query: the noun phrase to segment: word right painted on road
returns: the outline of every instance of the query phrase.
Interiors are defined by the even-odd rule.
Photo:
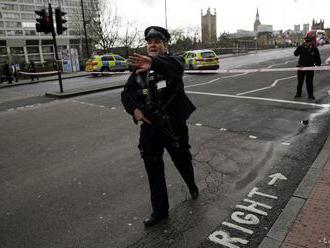
[[[279,198],[275,195],[271,194],[265,192],[258,187],[254,187],[247,195],[246,199],[243,199],[242,203],[235,206],[234,212],[232,212],[230,220],[222,222],[220,227],[224,227],[225,228],[220,228],[212,233],[208,236],[208,240],[214,244],[220,247],[239,248],[243,245],[248,244],[249,240],[244,237],[247,235],[251,235],[254,233],[253,229],[260,224],[260,219],[268,216],[268,212],[271,211],[272,207],[268,201],[275,201]],[[276,173],[269,176],[270,180],[267,184],[269,186],[276,187],[281,181],[288,180],[285,176],[280,173]],[[236,235],[233,235],[227,230],[231,230]],[[258,197],[258,200],[254,199]],[[240,233],[242,235],[237,235]]]

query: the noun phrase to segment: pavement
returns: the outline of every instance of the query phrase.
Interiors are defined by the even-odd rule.
[[[329,135],[324,145],[317,158],[312,165],[297,189],[266,236],[258,247],[259,248],[330,248],[330,159],[330,137]]]
[[[57,98],[67,98],[76,96],[81,95],[93,93],[106,90],[110,90],[123,87],[123,82],[115,82],[110,85],[106,83],[107,84],[95,84],[88,86],[80,87],[72,89],[67,89],[62,92],[58,91],[50,92],[46,92],[46,96]],[[53,81],[58,81],[58,75],[45,76],[38,79],[33,81],[29,79],[19,80],[19,82],[14,82],[14,81],[10,84],[7,82],[0,83],[0,89],[3,88],[13,87],[25,85],[34,84]],[[84,72],[66,73],[62,73],[62,80],[73,78],[83,77],[91,75],[90,73],[82,71]],[[126,73],[128,72],[123,72]]]
[[[58,79],[58,75],[56,74],[52,75],[39,77],[39,80],[30,81],[32,80],[30,79],[20,79],[18,80],[20,81],[16,82],[14,80],[12,84],[8,84],[8,81],[0,83],[0,89],[3,88],[19,86],[24,85],[42,83],[42,82],[57,81]],[[88,75],[90,75],[91,74],[83,71],[82,72],[66,73],[62,73],[62,79],[67,79],[71,78],[84,77]]]

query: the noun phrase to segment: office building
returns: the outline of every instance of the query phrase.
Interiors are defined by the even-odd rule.
[[[39,63],[55,59],[54,52],[54,48],[51,34],[37,33],[35,28],[36,18],[35,10],[39,10],[44,8],[48,10],[48,3],[51,3],[53,10],[57,7],[61,7],[62,11],[67,13],[65,18],[68,22],[64,24],[68,29],[61,35],[57,36],[57,42],[59,53],[65,49],[76,48],[81,55],[84,42],[81,0],[1,0],[0,7],[0,64],[7,60],[11,63],[20,63],[24,62],[28,63],[32,61]],[[87,11],[95,8],[97,0],[84,1],[84,7]]]

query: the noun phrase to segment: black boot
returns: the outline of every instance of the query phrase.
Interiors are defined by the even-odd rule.
[[[156,214],[151,214],[151,216],[147,218],[143,221],[145,226],[146,227],[150,227],[155,225],[159,223],[164,220],[168,219],[168,213],[164,213],[166,214],[162,214],[154,215]]]
[[[192,197],[192,199],[194,199],[198,198],[199,194],[199,190],[197,186],[195,184],[193,188],[192,186],[191,190],[190,188],[189,191]]]

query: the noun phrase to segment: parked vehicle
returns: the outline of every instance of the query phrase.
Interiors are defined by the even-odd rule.
[[[85,69],[86,72],[106,72],[119,71],[123,71],[128,70],[128,65],[127,60],[119,55],[113,54],[108,54],[104,55],[97,55],[93,56],[86,62]]]
[[[187,51],[183,56],[185,60],[185,69],[192,70],[205,70],[209,69],[210,70],[214,70],[219,69],[219,59],[215,53],[214,51],[206,49],[202,50],[199,50]]]

